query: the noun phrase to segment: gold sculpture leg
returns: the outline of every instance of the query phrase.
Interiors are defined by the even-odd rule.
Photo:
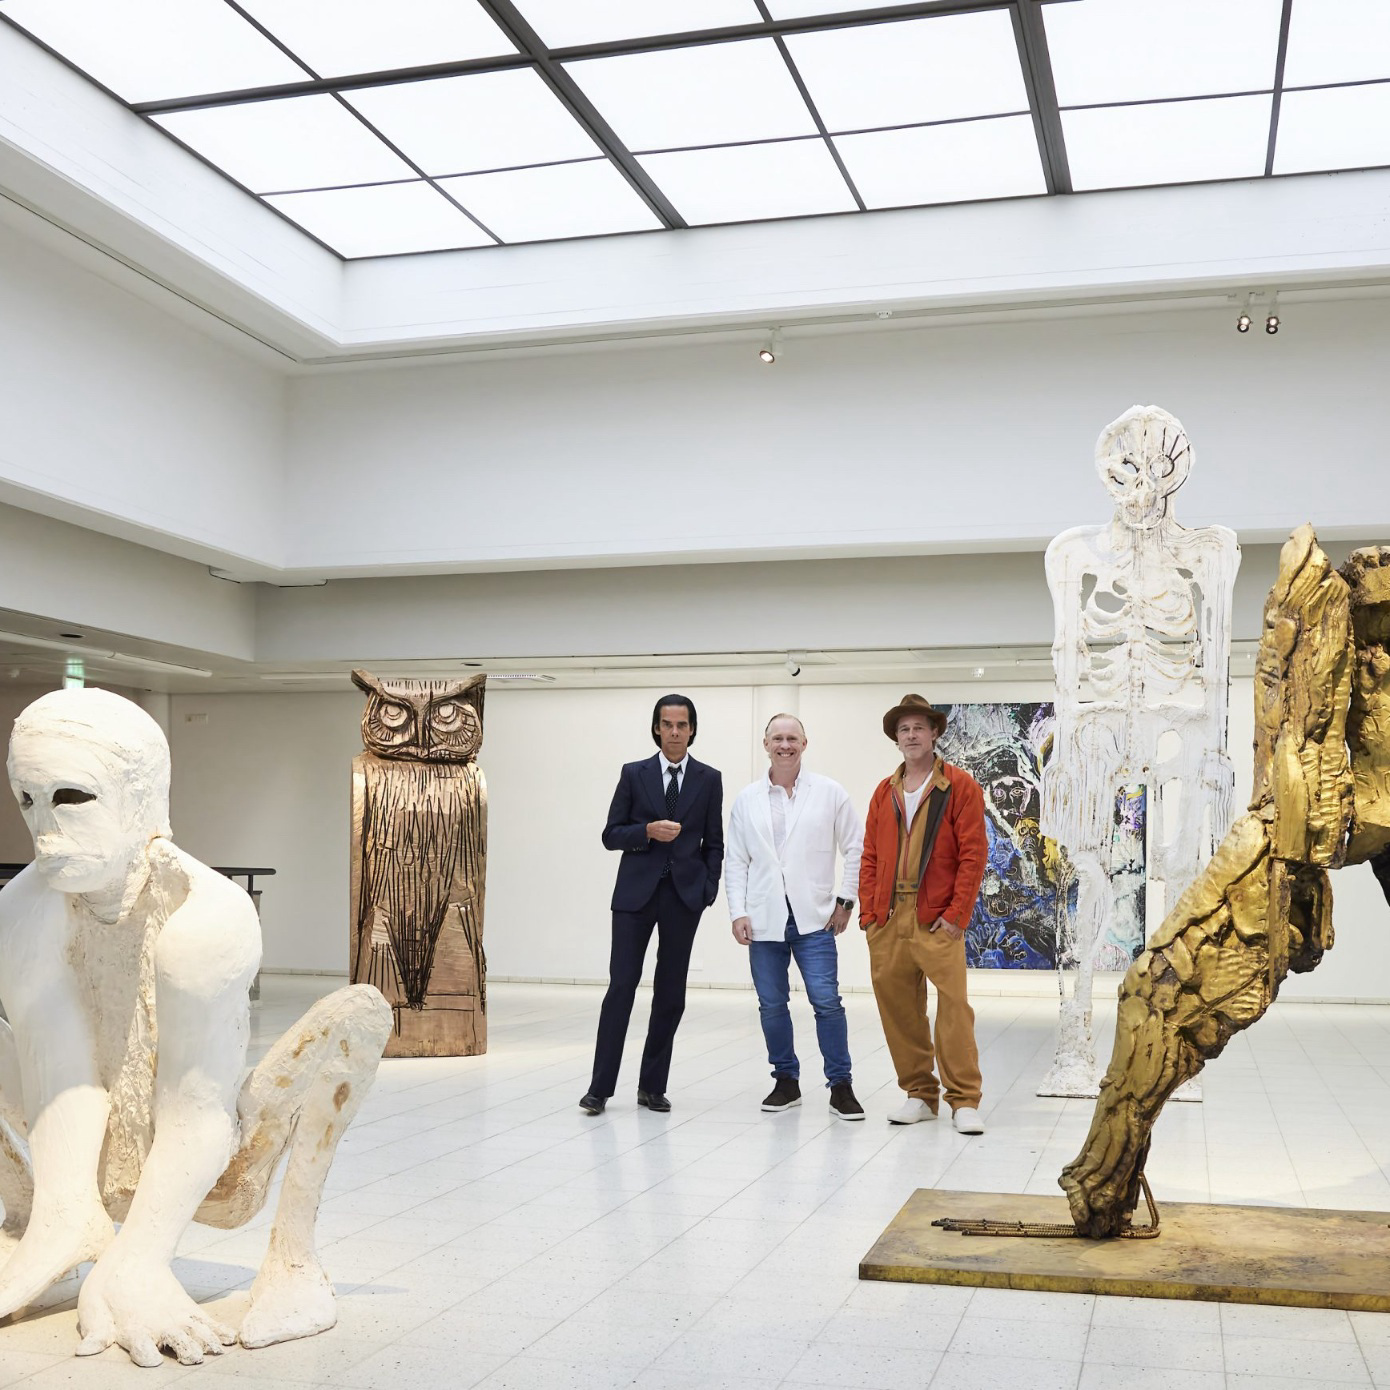
[[[1352,783],[1344,739],[1350,680],[1348,588],[1319,547],[1310,527],[1303,527],[1283,546],[1278,577],[1267,601],[1256,673],[1255,787],[1250,811],[1235,824],[1207,867],[1182,897],[1127,974],[1121,989],[1113,1052],[1083,1149],[1060,1177],[1078,1232],[1095,1238],[1120,1234],[1130,1227],[1154,1121],[1173,1090],[1221,1052],[1231,1036],[1255,1022],[1272,1003],[1287,972],[1313,969],[1332,940],[1331,893],[1324,867],[1338,863],[1351,814]]]

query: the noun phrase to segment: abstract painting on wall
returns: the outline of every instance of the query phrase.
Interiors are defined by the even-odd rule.
[[[967,964],[973,968],[1054,969],[1058,966],[1059,894],[1075,893],[1065,859],[1039,829],[1042,769],[1050,753],[1053,727],[1052,703],[984,702],[938,706],[948,714],[947,728],[939,743],[940,756],[969,772],[984,789],[988,854],[984,883],[967,933]],[[1097,948],[1096,969],[1125,969],[1145,943],[1145,795],[1142,787],[1127,788],[1117,802],[1115,825],[1115,906],[1111,930]]]

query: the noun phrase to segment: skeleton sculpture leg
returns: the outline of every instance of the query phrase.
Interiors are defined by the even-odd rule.
[[[263,1207],[282,1156],[289,1154],[266,1259],[251,1290],[251,1306],[240,1331],[242,1345],[256,1347],[324,1331],[337,1321],[333,1288],[318,1260],[313,1236],[320,1196],[340,1137],[354,1116],[373,1079],[392,1024],[392,1010],[375,987],[357,985],[341,989],[316,1004],[271,1050],[245,1081],[238,1104],[242,1142],[229,1167],[197,1212],[196,1220],[228,1229],[243,1225]]]

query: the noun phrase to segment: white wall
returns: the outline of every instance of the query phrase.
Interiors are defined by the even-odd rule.
[[[278,877],[266,881],[262,904],[268,968],[346,970],[349,764],[359,748],[360,695],[175,696],[172,703],[174,829],[180,844],[212,863],[274,866]],[[491,972],[504,976],[597,980],[606,978],[609,901],[617,862],[598,840],[621,762],[649,755],[647,720],[660,687],[638,689],[489,691],[481,763],[488,777],[490,845],[486,937]],[[897,763],[880,719],[910,682],[888,685],[690,688],[701,715],[696,752],[722,770],[728,799],[763,767],[758,735],[775,708],[798,708],[811,738],[806,764],[843,782],[862,815],[873,787]],[[1286,997],[1390,1000],[1390,913],[1367,867],[1336,873],[1338,945],[1313,975],[1290,978]],[[742,984],[747,980],[744,953],[732,940],[722,896],[702,922],[691,981]],[[1241,801],[1250,788],[1251,681],[1233,681],[1231,740]],[[1048,698],[1047,684],[975,682],[924,687],[934,700]],[[855,931],[843,943],[841,980],[848,986],[869,986],[863,938]],[[1039,973],[1024,981],[991,976],[981,987],[1021,984],[1048,992],[1052,977]]]
[[[1105,516],[1107,500],[1091,466],[1095,439],[1105,424],[1134,403],[1161,403],[1185,423],[1198,459],[1178,509],[1187,524],[1224,522],[1249,542],[1277,539],[1311,516],[1325,536],[1390,532],[1390,490],[1374,485],[1383,452],[1379,400],[1390,348],[1384,305],[1371,301],[1288,306],[1280,335],[1236,334],[1233,308],[936,327],[791,339],[775,367],[761,366],[748,342],[722,342],[331,372],[291,382],[289,549],[297,564],[351,574],[370,567],[523,567],[569,561],[601,563],[1036,548],[1080,518]]]
[[[52,620],[55,628],[75,625],[244,661],[254,658],[256,637],[256,589],[215,579],[202,564],[0,503],[0,608]]]
[[[518,657],[537,658],[782,650],[883,651],[919,648],[1051,645],[1053,620],[1040,551],[889,558],[630,567],[330,581],[323,586],[280,589],[258,586],[257,649],[260,660],[292,663],[320,660],[392,661]],[[1258,639],[1264,599],[1277,571],[1278,544],[1244,544],[1234,599],[1234,636]],[[1101,494],[1086,515],[1097,524],[1109,515]],[[1355,543],[1325,541],[1335,564]]]
[[[284,464],[284,398],[282,377],[0,223],[0,500],[42,512],[90,521],[99,530],[147,537],[150,542],[184,555],[253,557],[274,565],[282,559],[280,503]]]

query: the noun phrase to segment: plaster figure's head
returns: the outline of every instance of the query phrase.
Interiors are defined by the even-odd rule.
[[[798,716],[780,712],[771,718],[765,728],[763,747],[768,756],[772,768],[781,768],[794,771],[799,769],[803,753],[809,744],[804,728]]]
[[[34,840],[35,868],[55,890],[76,894],[103,890],[137,865],[152,839],[169,836],[170,753],[165,735],[156,722],[133,702],[100,689],[55,690],[29,705],[15,721],[7,761],[10,784]]]
[[[1105,428],[1097,442],[1095,455],[1097,471],[1116,504],[1117,519],[1134,528],[1147,529],[1160,525],[1168,513],[1171,495],[1186,481],[1192,467],[1192,450],[1182,426],[1171,414],[1155,406],[1134,406]]]

